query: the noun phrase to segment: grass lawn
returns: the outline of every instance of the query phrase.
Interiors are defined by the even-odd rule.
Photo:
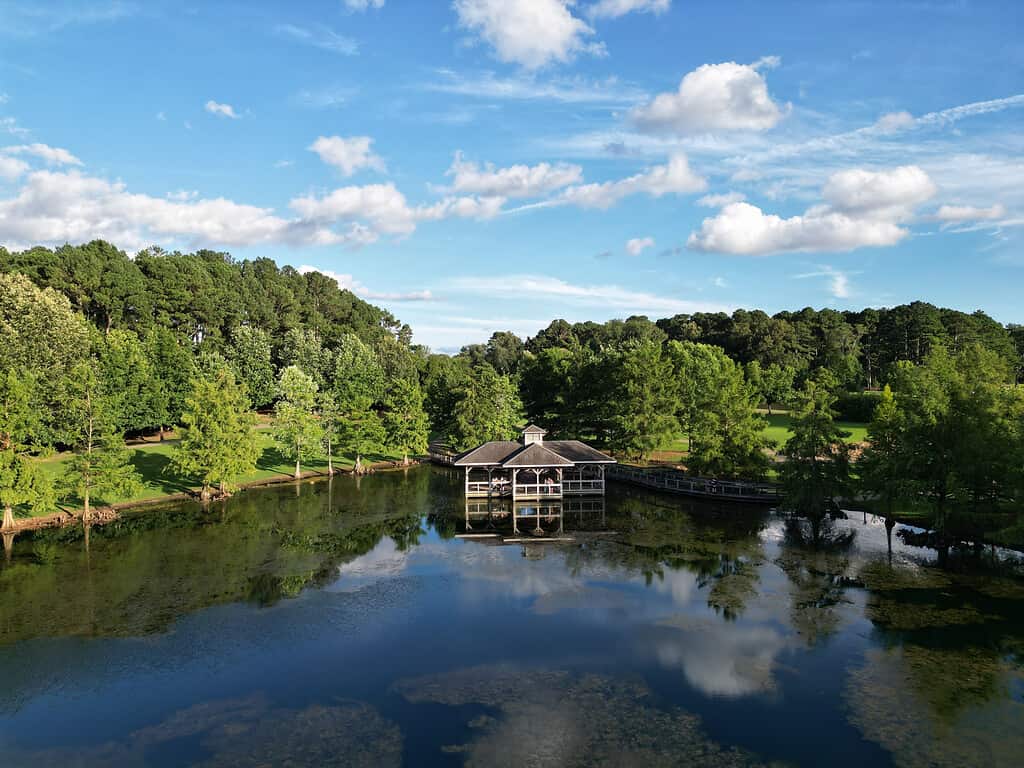
[[[766,414],[767,423],[762,433],[776,444],[776,450],[780,450],[790,436],[789,428],[791,421],[789,414],[784,412],[775,412],[770,415]],[[657,461],[679,461],[689,450],[688,438],[683,437],[676,440],[665,450],[653,453],[652,458]],[[867,424],[852,422],[836,422],[837,426],[851,434],[845,439],[849,443],[858,443],[866,440]]]
[[[178,443],[176,438],[162,442],[148,442],[130,445],[131,461],[142,477],[143,487],[140,492],[130,497],[117,497],[93,500],[93,507],[109,504],[150,500],[191,490],[198,490],[198,485],[170,469],[171,453]],[[286,459],[275,445],[269,430],[257,428],[257,444],[262,452],[253,471],[233,480],[238,485],[268,480],[290,478],[294,472],[294,462]],[[63,453],[40,460],[42,467],[59,485],[67,469],[72,454]],[[303,463],[302,468],[303,473],[311,471],[326,472],[327,461],[325,455]],[[334,462],[336,469],[351,469],[354,463],[354,457],[336,455]],[[76,509],[81,507],[81,499],[71,497],[60,499],[60,506],[65,509]],[[372,455],[363,458],[368,463],[394,459],[401,457]]]

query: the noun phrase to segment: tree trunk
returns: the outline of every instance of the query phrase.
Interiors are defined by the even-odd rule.
[[[209,501],[211,497],[211,489],[209,484],[204,483],[201,490],[200,499],[204,503]]]
[[[327,446],[328,474],[329,477],[335,474],[333,463],[333,456],[332,445],[330,439],[328,439]]]
[[[9,504],[4,505],[4,511],[3,522],[1,528],[5,530],[13,528],[14,524],[13,507]]]
[[[90,511],[90,494],[87,489],[84,494],[83,503],[83,524],[88,525],[91,516]]]
[[[165,438],[165,429],[163,425],[159,425],[159,442],[164,442]]]
[[[403,457],[403,463],[402,461],[403,466],[408,467],[409,465],[409,461],[408,454],[404,452]]]
[[[294,479],[297,480],[301,479],[301,467],[300,460],[297,457],[295,467]]]
[[[226,485],[225,481],[221,481],[219,484],[219,493],[221,498],[227,497],[227,492]]]
[[[357,453],[356,459],[353,470],[356,475],[361,475],[363,470],[362,465],[361,456]]]

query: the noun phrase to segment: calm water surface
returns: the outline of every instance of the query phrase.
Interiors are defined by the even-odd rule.
[[[817,531],[755,509],[715,507],[614,485],[604,503],[579,503],[518,519],[514,533],[509,509],[466,511],[460,477],[427,466],[409,471],[250,491],[206,510],[187,502],[155,508],[83,535],[80,529],[20,535],[0,575],[0,766],[643,765],[1018,766],[1024,764],[1024,586],[1016,559],[1001,552],[936,565],[934,551],[905,547],[895,535],[890,558],[882,522],[859,515]],[[567,540],[538,543],[532,537],[541,531]]]

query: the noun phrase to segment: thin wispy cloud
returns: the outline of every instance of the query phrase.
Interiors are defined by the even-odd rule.
[[[274,29],[275,33],[281,37],[299,43],[346,56],[353,56],[359,53],[359,43],[354,39],[338,33],[325,25],[318,25],[314,27],[305,27],[292,24],[279,24]]]
[[[221,103],[214,100],[208,100],[204,106],[205,111],[209,113],[220,117],[224,117],[232,119],[238,119],[241,117],[236,112],[232,105],[225,103]]]
[[[583,78],[543,78],[527,75],[501,77],[490,71],[466,74],[446,69],[436,70],[436,78],[423,84],[425,90],[470,97],[499,100],[548,101],[576,104],[632,105],[648,98],[646,92],[637,87],[614,78],[595,80]]]

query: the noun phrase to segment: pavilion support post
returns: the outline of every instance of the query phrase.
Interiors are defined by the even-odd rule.
[[[469,479],[471,468],[466,466],[465,471],[465,496],[469,497]]]
[[[512,470],[512,487],[513,509],[513,516],[515,515],[514,504],[516,497],[516,491],[518,470],[514,468]]]
[[[603,496],[605,493],[605,469],[604,465],[598,465],[599,472],[600,486],[600,492]]]
[[[563,468],[557,468],[558,486],[559,490],[558,495],[561,496],[564,494],[563,483]]]
[[[489,467],[487,468],[488,475],[488,482],[487,493],[489,499],[492,492],[492,476],[493,468]]]

